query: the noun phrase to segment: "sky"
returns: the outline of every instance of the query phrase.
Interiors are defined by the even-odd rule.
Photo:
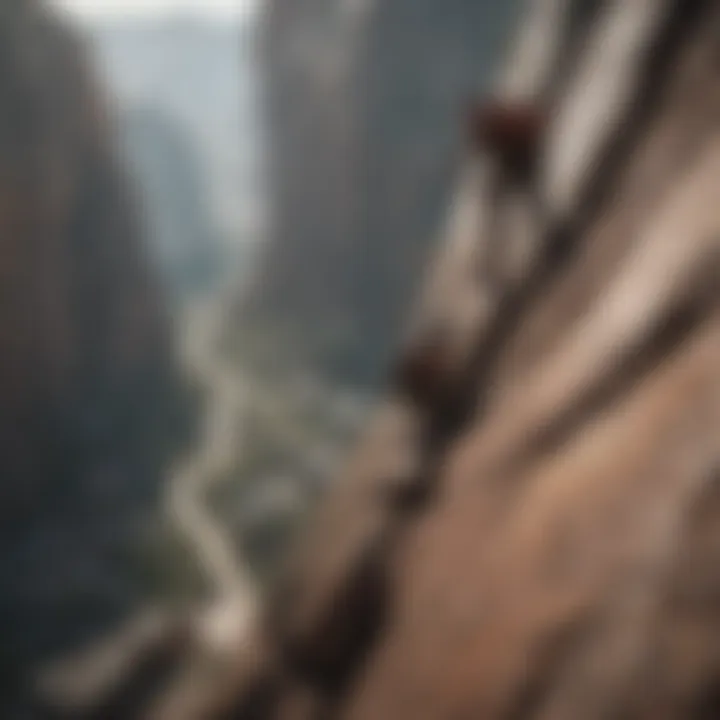
[[[146,17],[174,11],[190,11],[201,16],[222,19],[238,18],[243,19],[254,12],[260,0],[53,0],[54,4],[67,10],[73,14],[84,18],[141,16]]]

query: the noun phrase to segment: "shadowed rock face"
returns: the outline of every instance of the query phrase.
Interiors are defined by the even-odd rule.
[[[487,85],[517,3],[476,0],[403,0],[393,2],[322,0],[291,3],[269,1],[265,10],[262,48],[269,172],[270,235],[265,267],[254,303],[273,321],[296,326],[316,367],[346,382],[376,384],[382,380],[435,238],[463,149],[463,136],[456,117],[465,102]]]
[[[444,362],[434,362],[433,392],[406,397],[401,386],[377,416],[336,492],[325,502],[267,606],[261,652],[251,651],[232,677],[205,688],[215,710],[186,717],[395,719],[713,718],[720,715],[718,438],[720,434],[720,194],[720,3],[713,0],[610,1],[597,3],[538,2],[523,23],[508,69],[498,83],[497,102],[540,103],[551,110],[535,174],[520,185],[482,149],[466,166],[443,246],[404,351],[407,357],[427,352],[429,337]]]
[[[0,9],[0,445],[0,615],[2,700],[17,691],[26,665],[73,645],[121,615],[139,596],[139,586],[128,575],[130,544],[139,540],[142,518],[155,512],[161,473],[171,448],[184,432],[186,412],[181,405],[181,387],[172,365],[167,321],[152,278],[148,273],[133,198],[113,153],[113,133],[81,44],[36,2],[17,0]]]

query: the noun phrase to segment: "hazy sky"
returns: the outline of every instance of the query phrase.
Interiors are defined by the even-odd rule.
[[[245,17],[254,11],[261,0],[52,0],[55,4],[81,16],[88,17],[97,17],[139,15],[146,16],[175,10],[179,11],[190,10],[199,14],[217,18]]]

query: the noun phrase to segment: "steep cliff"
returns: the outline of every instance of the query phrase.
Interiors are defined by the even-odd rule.
[[[82,640],[126,611],[141,594],[137,577],[130,577],[134,542],[142,542],[143,525],[156,511],[161,474],[173,446],[187,430],[188,407],[172,362],[169,328],[153,277],[149,274],[132,191],[114,155],[113,130],[81,42],[34,0],[2,3],[0,26],[0,282],[0,612],[2,700],[21,693],[27,667]]]
[[[319,0],[265,3],[261,44],[265,99],[265,134],[269,158],[269,248],[253,302],[270,325],[277,324],[297,340],[292,351],[309,356],[311,365],[347,383],[376,385],[382,378],[421,277],[446,204],[462,150],[458,113],[473,94],[486,88],[517,3],[434,0],[394,2]]]
[[[566,2],[533,1],[505,72],[488,102],[473,112],[476,149],[465,166],[444,242],[398,365],[394,388],[338,485],[315,518],[235,665],[226,675],[216,672],[195,697],[166,705],[160,717],[415,719],[715,718],[720,714],[718,440],[720,429],[720,74],[720,3],[715,0]]]

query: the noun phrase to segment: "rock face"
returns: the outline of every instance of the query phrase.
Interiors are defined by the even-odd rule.
[[[396,2],[316,0],[266,2],[262,41],[266,135],[269,152],[269,249],[255,303],[270,322],[292,327],[318,368],[345,382],[375,385],[385,373],[447,203],[462,149],[458,111],[474,93],[485,88],[517,4],[480,0],[403,0]]]
[[[268,603],[257,641],[224,685],[206,688],[214,709],[162,717],[417,719],[713,718],[720,716],[720,594],[720,489],[718,472],[720,425],[720,66],[720,3],[715,0],[564,2],[534,2],[483,121],[538,106],[550,111],[542,130],[514,137],[536,153],[535,173],[519,179],[502,166],[502,147],[515,131],[503,128],[467,162],[440,258],[425,290],[392,393],[335,492],[328,498]]]
[[[134,542],[141,542],[142,523],[156,511],[161,473],[172,447],[187,430],[187,409],[171,359],[168,326],[153,279],[147,269],[132,193],[114,156],[113,133],[81,43],[33,0],[4,3],[0,15],[0,186],[0,399],[0,614],[2,701],[22,693],[22,676],[29,666],[77,643],[116,619],[140,596],[137,578],[128,577]]]

